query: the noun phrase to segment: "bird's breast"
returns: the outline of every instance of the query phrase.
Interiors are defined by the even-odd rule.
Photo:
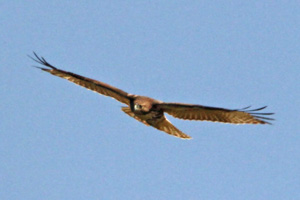
[[[161,111],[149,111],[151,112],[143,113],[136,113],[135,111],[135,115],[142,119],[143,120],[147,121],[148,120],[157,119],[162,117],[163,116],[163,112]]]

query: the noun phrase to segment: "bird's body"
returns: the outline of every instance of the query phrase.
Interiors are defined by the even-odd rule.
[[[148,126],[150,126],[174,136],[184,139],[190,139],[191,137],[185,134],[175,127],[171,123],[165,116],[164,113],[168,113],[174,117],[187,120],[197,120],[238,124],[269,124],[268,120],[274,120],[271,118],[266,117],[262,115],[271,115],[274,113],[258,113],[257,111],[264,109],[265,107],[252,110],[247,110],[249,107],[239,110],[235,110],[198,105],[177,103],[167,103],[148,97],[130,94],[119,89],[102,82],[81,76],[73,73],[58,69],[47,62],[43,57],[38,57],[34,52],[35,58],[30,57],[37,62],[49,68],[39,68],[54,75],[68,80],[76,84],[103,95],[111,97],[128,106],[122,108],[123,112]]]

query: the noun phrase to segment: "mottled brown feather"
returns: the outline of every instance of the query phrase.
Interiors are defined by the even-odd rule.
[[[130,103],[130,95],[127,93],[119,89],[105,83],[92,79],[88,78],[69,72],[64,71],[59,69],[46,69],[43,71],[47,71],[53,75],[66,79],[78,85],[103,95],[111,97],[125,104],[129,105]]]
[[[206,121],[219,122],[237,124],[265,124],[270,122],[268,122],[260,119],[270,120],[274,120],[272,118],[268,118],[259,116],[260,115],[269,115],[274,113],[251,113],[246,111],[238,110],[233,110],[221,108],[209,107],[198,105],[187,104],[175,103],[163,103],[157,105],[157,107],[176,118],[187,120],[199,120]]]
[[[70,72],[58,69],[50,64],[42,57],[38,57],[36,53],[34,53],[35,57],[35,58],[28,56],[35,61],[45,66],[50,68],[51,69],[38,67],[44,71],[51,73],[52,75],[60,77],[65,79],[78,85],[103,95],[111,97],[123,103],[128,105],[130,104],[130,100],[134,95],[129,94],[126,92],[103,82],[92,79]]]

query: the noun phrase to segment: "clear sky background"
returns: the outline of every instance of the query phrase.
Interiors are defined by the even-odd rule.
[[[1,1],[0,6],[0,35],[1,39],[0,58],[0,199],[144,199],[148,200],[215,199],[245,200],[272,199],[300,199],[300,106],[300,1],[80,1],[56,1]],[[191,103],[236,109],[251,105],[255,108],[268,105],[266,112],[276,112],[274,125],[232,125],[206,122],[184,121],[167,116],[173,124],[184,132],[192,136],[193,140],[181,140],[142,124],[124,114],[120,109],[122,104],[113,99],[102,96],[36,69],[30,66],[37,64],[26,56],[31,55],[33,50],[57,67],[108,83],[130,93],[149,96],[163,101]]]

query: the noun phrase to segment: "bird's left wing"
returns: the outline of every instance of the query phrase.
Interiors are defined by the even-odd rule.
[[[74,73],[58,69],[50,64],[42,57],[38,57],[36,53],[34,53],[35,57],[35,58],[28,56],[38,63],[50,68],[51,69],[37,67],[39,68],[54,75],[68,80],[69,81],[93,91],[103,95],[111,97],[125,104],[129,105],[130,103],[131,95],[117,88],[102,82],[85,77],[78,75]]]
[[[261,108],[250,110],[246,110],[250,107],[238,110],[233,110],[221,108],[212,107],[197,105],[177,103],[162,103],[155,106],[160,109],[176,118],[187,120],[199,120],[217,122],[229,123],[238,124],[271,124],[266,120],[274,120],[271,118],[266,117],[263,115],[271,115],[275,113],[264,113],[256,112],[266,108],[266,106]]]
[[[161,131],[167,132],[166,133],[179,138],[184,139],[193,139],[190,136],[184,133],[178,129],[164,116],[163,116],[158,119],[153,120],[148,122],[151,126]]]

